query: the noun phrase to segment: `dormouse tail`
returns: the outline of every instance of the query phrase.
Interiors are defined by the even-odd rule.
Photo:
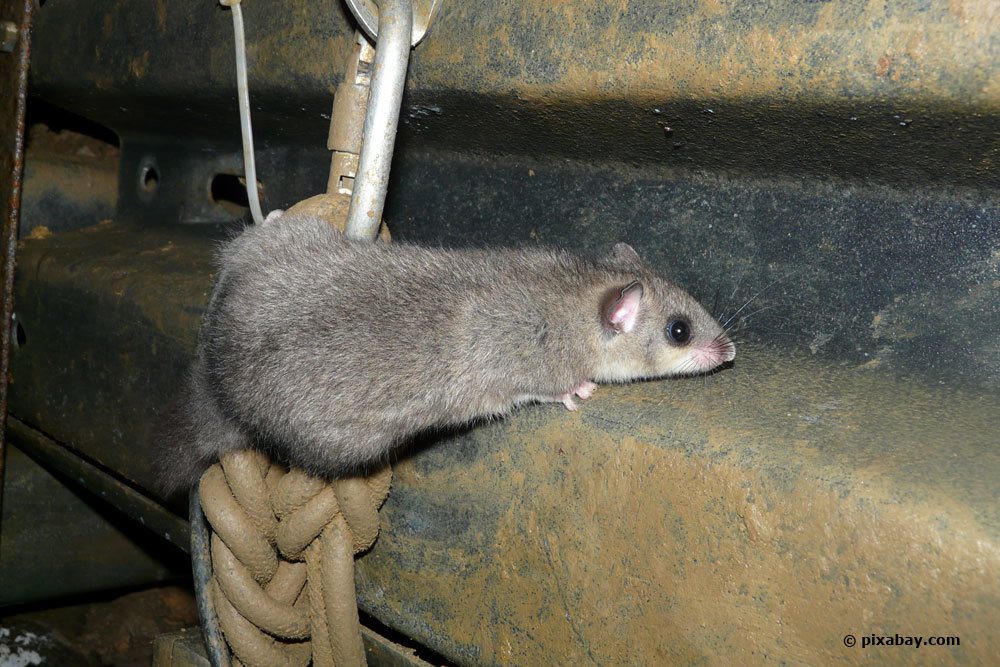
[[[156,441],[156,459],[154,466],[160,491],[168,497],[176,493],[189,490],[196,483],[207,468],[217,461],[222,453],[248,446],[248,440],[231,421],[222,414],[211,391],[201,363],[197,361],[191,370],[185,389],[186,394],[167,415],[157,430]]]

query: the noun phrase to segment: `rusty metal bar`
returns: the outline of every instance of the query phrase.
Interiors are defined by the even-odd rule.
[[[0,201],[4,215],[2,289],[2,314],[0,318],[0,506],[2,506],[4,467],[6,448],[6,425],[8,397],[9,363],[13,322],[13,290],[24,156],[24,141],[26,98],[31,29],[34,7],[34,0],[0,0],[0,19],[8,26],[14,26],[15,30],[4,30],[11,35],[9,39],[5,38],[3,52],[0,56],[0,136],[3,142],[0,149]]]

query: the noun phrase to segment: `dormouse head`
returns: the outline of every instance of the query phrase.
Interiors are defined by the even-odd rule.
[[[617,270],[631,277],[627,280],[619,280],[605,288],[599,299],[599,315],[602,328],[601,345],[602,353],[597,381],[621,381],[705,372],[735,358],[735,347],[716,320],[686,292],[668,281],[655,275],[644,266],[634,249],[623,243],[618,243],[606,261]]]

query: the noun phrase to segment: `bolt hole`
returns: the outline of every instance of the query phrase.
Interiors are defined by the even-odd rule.
[[[23,325],[17,321],[15,313],[12,324],[13,330],[12,340],[15,349],[23,348],[26,343],[26,334]]]
[[[145,164],[140,168],[139,186],[142,192],[150,194],[156,191],[159,183],[159,175],[157,169],[152,164]]]
[[[249,211],[250,204],[245,180],[242,176],[231,174],[220,173],[215,175],[210,183],[209,192],[212,202],[226,210],[230,214],[236,216],[245,216]],[[258,196],[262,199],[262,186],[258,181]]]

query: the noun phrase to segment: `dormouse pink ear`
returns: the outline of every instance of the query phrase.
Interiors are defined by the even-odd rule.
[[[618,333],[630,333],[635,329],[641,305],[641,298],[643,294],[643,286],[639,281],[635,281],[624,287],[611,290],[605,298],[602,313],[602,320],[605,328]]]

